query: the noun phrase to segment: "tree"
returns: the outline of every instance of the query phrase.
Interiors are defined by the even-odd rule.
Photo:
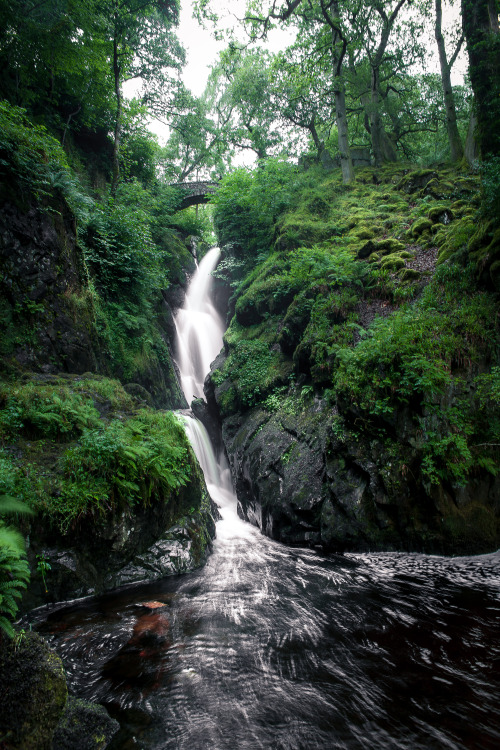
[[[123,106],[122,86],[125,81],[135,78],[142,79],[145,91],[143,97],[146,104],[154,97],[158,110],[158,102],[168,99],[168,92],[173,82],[169,71],[179,69],[184,59],[184,53],[177,39],[171,30],[178,20],[178,6],[176,0],[107,0],[105,11],[109,19],[108,32],[116,105],[114,129],[111,196],[116,194],[120,173],[119,158],[122,126]]]
[[[448,62],[442,27],[442,0],[435,0],[435,36],[437,44],[439,56],[443,94],[446,112],[446,122],[450,148],[451,161],[454,162],[460,161],[463,157],[463,146],[458,129],[455,102],[453,90],[451,83],[451,70],[456,59],[459,53],[464,40],[463,33],[459,38],[456,44],[450,60]]]
[[[272,154],[281,143],[281,137],[277,129],[277,120],[272,95],[270,74],[271,58],[270,54],[261,49],[248,50],[236,44],[230,44],[227,50],[221,53],[219,62],[212,71],[209,85],[219,92],[218,105],[228,113],[229,137],[234,146],[254,151],[258,159],[263,159]]]
[[[303,31],[311,28],[315,29],[316,42],[311,49],[316,64],[324,63],[326,51],[328,55],[338,136],[338,145],[343,181],[346,185],[354,180],[354,172],[350,153],[345,85],[343,70],[349,43],[349,26],[345,17],[349,11],[356,13],[357,7],[352,8],[349,2],[341,4],[338,0],[285,0],[284,4],[278,7],[279,3],[274,0],[266,16],[247,15],[246,20],[253,24],[253,29],[260,23],[265,29],[271,20],[287,21],[294,16],[299,23],[299,31]]]
[[[500,45],[499,22],[499,0],[462,0],[462,16],[463,30],[467,45],[469,60],[469,73],[474,94],[477,119],[477,128],[482,158],[500,156]]]
[[[277,55],[273,62],[271,70],[272,98],[276,115],[283,123],[283,127],[295,127],[307,132],[314,144],[320,162],[325,163],[332,162],[325,145],[325,139],[329,136],[333,122],[333,89],[322,68],[315,64],[315,57],[310,55],[311,40],[304,32],[298,41],[284,52]]]
[[[0,63],[3,73],[0,79],[0,94],[10,102],[26,108],[53,130],[57,130],[63,134],[78,120],[79,125],[99,123],[107,129],[112,122],[109,100],[111,90],[111,79],[103,30],[102,17],[94,0],[7,0],[0,4]]]
[[[410,0],[399,0],[395,3],[378,0],[374,0],[368,4],[368,14],[365,21],[366,27],[366,50],[370,65],[370,101],[368,113],[373,156],[376,166],[380,166],[384,160],[384,132],[381,114],[381,73],[391,34],[395,27],[396,21],[402,8]],[[391,160],[395,160],[391,155]]]
[[[170,138],[163,152],[161,161],[165,178],[171,181],[183,182],[194,173],[209,177],[211,172],[224,173],[231,157],[231,144],[228,135],[229,122],[231,114],[213,94],[210,82],[202,97],[196,98],[187,89],[180,90],[175,103],[176,112],[171,115],[168,124],[172,131]]]

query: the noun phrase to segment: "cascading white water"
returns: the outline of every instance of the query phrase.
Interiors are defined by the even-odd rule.
[[[175,318],[177,336],[176,347],[176,358],[180,372],[182,388],[189,405],[194,398],[203,398],[203,383],[213,361],[221,349],[224,330],[224,323],[211,301],[211,294],[213,281],[212,272],[215,268],[220,257],[220,248],[214,247],[202,259],[190,283],[183,308],[179,309]]]
[[[221,349],[224,330],[224,323],[211,301],[213,279],[212,272],[215,268],[220,257],[220,249],[216,247],[210,250],[201,261],[192,279],[187,292],[184,306],[178,311],[175,319],[176,331],[176,353],[182,388],[189,404],[193,398],[203,397],[203,383],[213,361]],[[218,537],[245,536],[249,533],[246,525],[237,517],[237,502],[232,485],[229,466],[224,453],[216,458],[210,438],[205,428],[200,421],[189,415],[180,414],[187,434],[203,472],[209,493],[219,507],[224,522],[218,526]]]

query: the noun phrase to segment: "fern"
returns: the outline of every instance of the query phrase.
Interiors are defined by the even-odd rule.
[[[18,604],[17,600],[21,598],[22,590],[26,588],[30,575],[28,564],[25,555],[25,546],[24,539],[19,531],[9,526],[8,527],[0,517],[0,629],[9,637],[13,637],[14,633],[11,622],[15,617],[18,610]],[[0,495],[0,515],[15,514],[24,514],[32,512],[23,503],[7,495]]]

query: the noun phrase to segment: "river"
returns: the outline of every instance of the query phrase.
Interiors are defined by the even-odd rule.
[[[500,554],[455,558],[398,553],[354,554],[328,557],[310,549],[292,549],[267,538],[239,518],[225,458],[214,456],[205,433],[191,422],[210,492],[222,509],[213,552],[204,568],[191,574],[131,588],[106,596],[59,607],[35,623],[62,656],[72,690],[81,697],[100,701],[123,726],[110,750],[312,750],[453,749],[496,750],[500,745]],[[222,340],[222,322],[210,302],[210,272],[217,263],[218,251],[214,249],[202,261],[176,322],[180,338],[177,353],[187,398],[199,395],[205,373]]]

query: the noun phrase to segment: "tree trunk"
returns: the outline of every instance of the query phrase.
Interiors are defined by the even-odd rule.
[[[120,173],[120,167],[119,163],[120,149],[122,118],[122,98],[120,82],[120,67],[118,51],[118,44],[116,36],[113,43],[113,66],[115,94],[117,104],[115,124],[112,163],[112,181],[110,193],[112,197],[115,197],[119,181]]]
[[[343,184],[349,184],[355,180],[354,170],[350,151],[348,133],[348,126],[345,97],[345,90],[341,75],[342,67],[346,51],[347,44],[345,39],[341,37],[341,33],[337,20],[334,22],[328,13],[325,17],[331,28],[331,50],[334,75],[334,88],[335,110],[338,135],[338,144]],[[332,8],[336,20],[341,17],[339,0],[334,0]]]
[[[446,116],[446,121],[448,136],[450,147],[450,156],[452,162],[460,161],[463,157],[463,147],[457,125],[456,111],[453,91],[451,83],[451,69],[447,59],[444,38],[442,32],[442,5],[441,0],[435,0],[436,19],[435,26],[435,34],[439,55],[442,85]]]
[[[369,115],[371,139],[372,143],[372,148],[375,166],[379,167],[383,165],[382,142],[382,136],[381,134],[382,126],[380,114],[380,101],[378,83],[378,68],[372,66],[371,77],[371,97]]]
[[[470,166],[481,157],[476,136],[477,120],[474,110],[473,109],[470,116],[464,154],[467,162]]]
[[[348,127],[346,111],[345,94],[343,86],[338,79],[335,83],[335,98],[336,118],[338,133],[338,143],[343,183],[348,184],[355,180],[354,170],[351,157],[348,136]]]
[[[380,133],[380,145],[383,161],[386,163],[394,163],[398,161],[398,156],[395,144],[385,129],[381,126]]]
[[[462,0],[462,19],[464,35],[466,40],[469,58],[469,71],[476,104],[477,130],[482,159],[500,155],[500,38],[498,20],[498,0]]]

